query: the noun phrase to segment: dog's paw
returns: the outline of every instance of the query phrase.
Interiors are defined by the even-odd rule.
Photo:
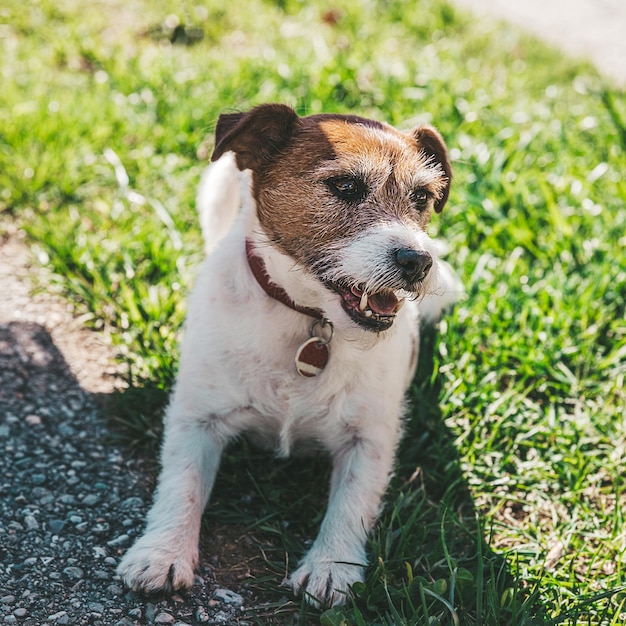
[[[356,562],[344,562],[334,561],[327,558],[314,558],[308,555],[297,570],[288,579],[287,584],[292,587],[296,594],[303,594],[309,603],[319,608],[345,604],[351,594],[351,585],[364,580],[364,566]]]
[[[158,539],[145,535],[125,554],[116,571],[127,586],[135,591],[153,593],[162,591],[169,592],[173,590],[192,587],[194,579],[194,569],[197,557],[186,555],[180,550],[167,548],[167,541],[160,542]]]

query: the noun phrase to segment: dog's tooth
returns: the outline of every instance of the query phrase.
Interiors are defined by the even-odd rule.
[[[368,297],[367,292],[364,291],[361,297],[359,306],[359,310],[363,312],[364,311],[366,310],[368,303]]]
[[[371,317],[373,315],[373,311],[370,309],[369,309],[364,312],[365,317]]]
[[[406,299],[402,298],[401,299],[400,298],[396,307],[396,312],[398,312],[403,306],[405,302],[405,300]]]

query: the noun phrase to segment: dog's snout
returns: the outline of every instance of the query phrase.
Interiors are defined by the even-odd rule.
[[[411,248],[402,248],[395,251],[394,256],[395,263],[402,272],[404,278],[411,283],[424,279],[432,267],[433,260],[430,254],[425,251],[418,251]]]

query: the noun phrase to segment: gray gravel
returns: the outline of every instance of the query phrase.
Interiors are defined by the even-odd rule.
[[[255,604],[246,591],[220,588],[212,577],[209,554],[200,566],[195,586],[188,592],[167,597],[143,597],[124,589],[114,572],[120,557],[142,530],[152,487],[150,473],[107,442],[107,424],[98,417],[96,394],[84,389],[53,339],[61,330],[76,373],[100,392],[113,389],[109,366],[101,367],[112,354],[110,347],[92,344],[95,333],[76,326],[62,303],[51,298],[33,299],[24,274],[28,253],[16,239],[0,241],[0,467],[0,624],[45,625],[85,624],[130,626],[141,624],[246,624],[246,609]]]

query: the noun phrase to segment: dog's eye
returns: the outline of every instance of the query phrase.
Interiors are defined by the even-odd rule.
[[[421,188],[414,191],[411,195],[411,199],[415,206],[420,210],[426,208],[430,200],[431,196],[429,192]]]
[[[365,186],[363,182],[356,178],[346,176],[344,177],[335,177],[325,181],[331,192],[340,199],[349,200],[360,200],[365,194]]]

